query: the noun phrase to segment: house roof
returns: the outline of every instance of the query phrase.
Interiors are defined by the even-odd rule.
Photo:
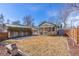
[[[45,22],[42,22],[39,26],[39,27],[44,24],[46,23],[51,25],[58,26],[56,24],[49,22],[43,21]]]
[[[4,24],[8,27],[11,27],[16,28],[14,27],[21,28],[30,28],[34,30],[37,30],[39,28],[36,26],[32,26],[34,27],[22,25],[18,25],[8,24]]]
[[[8,27],[12,27],[23,28],[32,28],[30,26],[18,25],[8,24],[4,24]]]

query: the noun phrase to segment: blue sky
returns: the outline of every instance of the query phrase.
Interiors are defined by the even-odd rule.
[[[46,3],[42,4],[38,4],[38,3],[33,4],[27,3],[29,4],[25,3],[27,4],[20,3],[22,4],[19,3],[17,4],[0,4],[0,13],[4,13],[3,14],[5,18],[5,20],[10,19],[11,22],[16,20],[20,20],[22,22],[23,17],[26,15],[32,15],[35,20],[34,22],[36,26],[38,25],[43,21],[47,20],[47,19],[52,17],[53,18],[52,22],[56,22],[57,17],[56,19],[56,17],[59,15],[58,12],[59,10],[64,7],[64,4],[54,4],[56,3],[52,4]]]

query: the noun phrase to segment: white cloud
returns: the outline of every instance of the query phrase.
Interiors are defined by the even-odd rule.
[[[76,17],[72,17],[72,19],[79,19],[79,16],[74,16]]]
[[[79,26],[79,15],[75,16],[72,16],[68,18],[66,23],[67,23],[68,26],[72,26],[76,27]]]

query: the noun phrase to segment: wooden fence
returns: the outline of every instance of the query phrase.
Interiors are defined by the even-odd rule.
[[[0,32],[0,41],[3,40],[8,39],[8,33],[6,32]]]
[[[79,28],[72,28],[74,29],[70,29],[66,30],[66,34],[73,40],[74,40],[75,43],[79,44]]]

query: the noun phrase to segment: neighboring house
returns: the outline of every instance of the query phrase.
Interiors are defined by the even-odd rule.
[[[42,22],[39,26],[39,35],[56,35],[56,31],[58,30],[58,26],[55,24],[47,22]]]
[[[21,25],[15,25],[7,24],[4,26],[8,27],[6,29],[8,33],[8,38],[11,38],[24,36],[28,36],[32,35],[32,29],[30,27]]]
[[[10,24],[6,24],[2,27],[1,25],[0,28],[0,40],[11,38],[19,37],[26,36],[31,36],[32,35],[32,31],[31,27],[20,25],[14,25]]]

